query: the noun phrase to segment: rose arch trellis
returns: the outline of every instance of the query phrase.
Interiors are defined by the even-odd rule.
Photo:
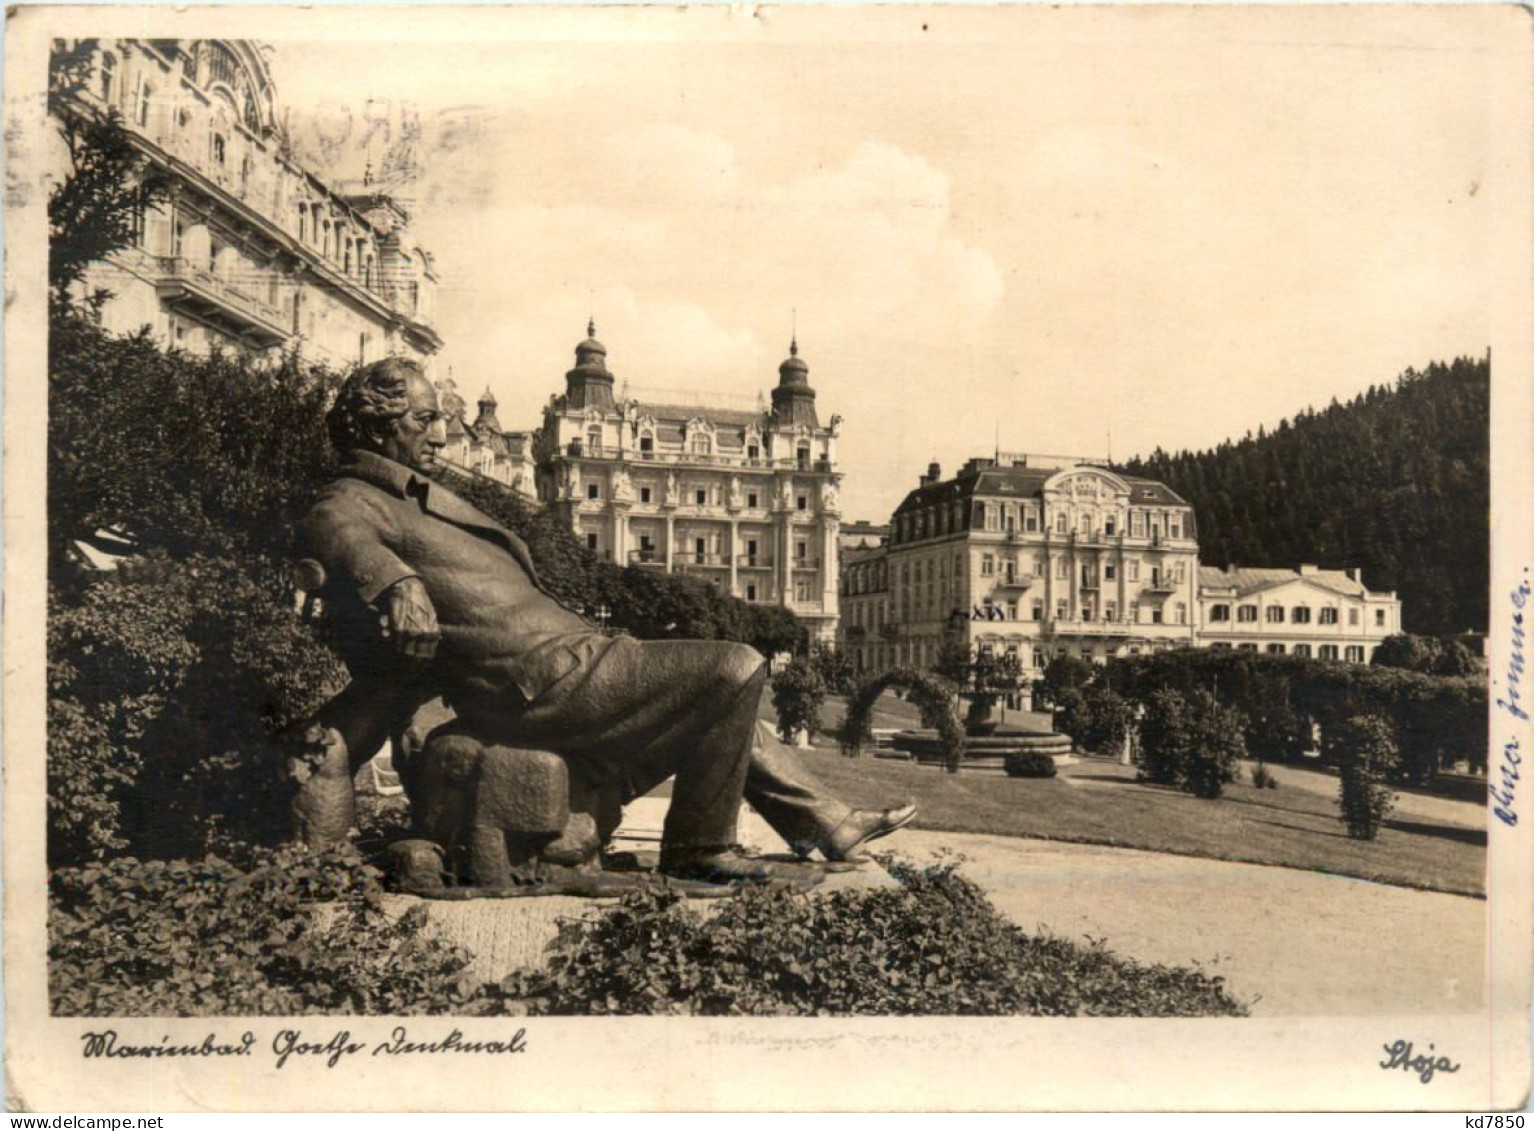
[[[919,710],[923,725],[937,731],[943,749],[945,770],[957,774],[965,748],[964,731],[956,709],[957,687],[949,681],[932,673],[904,667],[888,670],[859,684],[851,698],[842,725],[842,752],[849,757],[859,757],[871,737],[872,708],[882,692],[892,689],[902,689]]]

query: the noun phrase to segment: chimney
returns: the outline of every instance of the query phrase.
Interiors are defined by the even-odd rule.
[[[1304,563],[1299,566],[1299,574],[1302,576],[1310,576],[1315,575],[1318,571],[1318,565],[1311,563]]]
[[[1346,570],[1347,576],[1352,580],[1362,586],[1362,572],[1361,567],[1354,567]]]

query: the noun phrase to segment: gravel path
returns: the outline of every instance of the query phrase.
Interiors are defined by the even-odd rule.
[[[1226,978],[1230,991],[1250,1004],[1254,1015],[1371,1014],[1474,1011],[1482,1009],[1486,902],[1467,897],[1425,892],[1317,873],[1124,849],[1000,837],[904,830],[882,843],[919,861],[945,849],[966,856],[963,873],[985,888],[998,908],[1026,930],[1045,928],[1067,938],[1103,938],[1114,952],[1146,962],[1195,964]]]

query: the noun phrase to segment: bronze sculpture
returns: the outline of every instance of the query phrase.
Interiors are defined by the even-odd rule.
[[[394,357],[361,369],[346,382],[326,420],[330,435],[345,463],[301,524],[301,535],[324,577],[326,595],[341,617],[343,648],[353,682],[317,714],[314,730],[333,743],[299,808],[311,815],[339,802],[339,782],[434,696],[449,701],[462,727],[514,758],[522,746],[559,755],[585,788],[603,795],[591,809],[602,813],[676,776],[662,839],[660,869],[670,876],[713,883],[807,878],[800,866],[753,859],[734,850],[736,813],[743,794],[801,857],[817,849],[828,861],[847,860],[859,846],[909,823],[916,807],[877,811],[853,810],[811,781],[790,757],[754,743],[758,704],[767,674],[762,656],[744,644],[700,641],[646,641],[604,635],[544,591],[522,540],[423,473],[446,440],[436,390],[415,363]],[[596,840],[610,834],[612,819],[597,817]],[[473,796],[481,769],[476,767],[466,795]]]

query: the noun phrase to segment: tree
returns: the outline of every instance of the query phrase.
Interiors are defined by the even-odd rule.
[[[79,98],[88,85],[100,44],[92,38],[71,43],[55,39],[50,54],[48,108],[66,144],[71,166],[69,173],[51,190],[48,201],[50,301],[55,305],[68,304],[72,288],[81,280],[87,267],[117,250],[130,246],[141,233],[146,212],[168,199],[170,179],[138,150],[115,109],[101,113]],[[97,308],[109,294],[101,291],[86,300]]]
[[[1141,770],[1151,782],[1168,785],[1207,799],[1219,798],[1225,783],[1234,780],[1237,762],[1245,753],[1240,712],[1219,706],[1209,692],[1195,691],[1186,696],[1176,691],[1160,690],[1151,696],[1140,726]]]
[[[1113,754],[1121,750],[1133,721],[1132,711],[1128,701],[1108,688],[1088,685],[1084,690],[1069,690],[1063,693],[1059,714],[1059,730],[1070,736],[1077,747],[1097,754]]]
[[[1394,771],[1398,754],[1392,728],[1388,720],[1376,715],[1355,715],[1327,733],[1328,756],[1340,767],[1339,807],[1350,836],[1359,839],[1375,839],[1380,826],[1394,804],[1394,796],[1385,782]]]
[[[810,661],[830,693],[845,696],[852,694],[856,671],[850,659],[843,650],[832,643],[818,642],[810,650]]]
[[[772,677],[772,702],[778,717],[778,733],[784,742],[792,743],[801,730],[812,739],[818,728],[820,714],[826,695],[826,685],[815,667],[806,657],[797,657]]]
[[[1059,655],[1052,659],[1046,667],[1042,678],[1036,685],[1045,703],[1057,703],[1062,692],[1068,689],[1078,689],[1091,682],[1096,670],[1090,662],[1079,657],[1067,655]]]

